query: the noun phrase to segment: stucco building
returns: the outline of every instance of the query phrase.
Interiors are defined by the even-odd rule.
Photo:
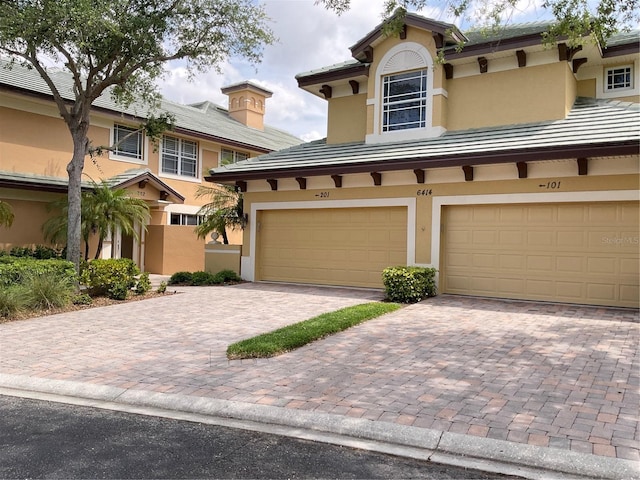
[[[423,265],[439,269],[439,292],[493,297],[632,307],[638,305],[640,87],[639,32],[617,35],[604,47],[593,42],[575,49],[560,40],[550,47],[541,42],[546,24],[510,25],[492,36],[460,31],[454,26],[409,13],[400,37],[384,37],[381,24],[350,48],[351,60],[297,75],[299,87],[328,101],[328,138],[213,169],[207,180],[235,184],[244,191],[249,222],[243,241],[242,274],[245,279],[381,288],[381,270],[392,265]],[[466,44],[460,52],[454,47],[459,40]],[[439,49],[444,49],[444,60],[438,61]]]
[[[251,82],[243,82],[222,89],[229,97],[229,108],[224,108],[207,101],[186,106],[162,99],[159,111],[173,114],[176,128],[165,133],[156,146],[141,132],[129,137],[114,150],[85,163],[86,189],[95,181],[108,180],[113,187],[126,189],[131,196],[145,200],[151,210],[150,225],[136,225],[140,239],[114,231],[103,246],[101,258],[131,258],[146,272],[170,275],[180,270],[195,271],[204,269],[205,241],[196,237],[194,227],[198,221],[197,212],[208,198],[195,198],[197,187],[206,183],[203,178],[211,168],[299,144],[301,140],[292,135],[264,124],[265,104],[272,93]],[[16,217],[11,228],[0,227],[0,249],[8,250],[14,246],[46,244],[41,227],[48,215],[47,204],[66,194],[68,181],[66,166],[71,159],[72,143],[69,131],[60,116],[47,86],[35,71],[16,65],[7,69],[7,62],[0,61],[0,199],[10,205]],[[89,137],[94,146],[111,146],[136,130],[147,114],[147,108],[136,103],[125,109],[118,107],[106,93],[93,104]],[[72,99],[73,87],[69,73],[53,70],[51,75],[58,89]],[[241,232],[230,233],[237,243],[241,243]]]

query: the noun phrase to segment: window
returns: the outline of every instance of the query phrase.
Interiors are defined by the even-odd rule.
[[[196,142],[175,137],[168,136],[164,136],[162,143],[161,161],[162,165],[162,173],[195,178],[198,178],[198,145]]]
[[[114,148],[113,153],[115,156],[122,157],[139,161],[143,161],[143,133],[138,129],[121,125],[115,124],[113,130],[113,142]]]
[[[382,131],[384,132],[425,127],[427,114],[427,69],[417,71],[383,76],[382,118]]]
[[[233,163],[236,163],[240,161],[246,160],[250,157],[248,153],[235,151],[228,149],[221,149],[221,160],[220,165],[225,165]]]
[[[632,70],[631,66],[621,66],[623,67],[608,68],[606,71],[606,89],[607,91],[632,88]]]
[[[170,225],[183,225],[196,226],[202,224],[202,216],[200,215],[191,214],[175,213],[171,213],[170,218]]]

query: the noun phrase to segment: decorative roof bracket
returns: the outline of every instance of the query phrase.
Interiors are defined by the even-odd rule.
[[[304,177],[296,177],[295,179],[298,183],[301,190],[306,190],[307,186],[307,179]]]

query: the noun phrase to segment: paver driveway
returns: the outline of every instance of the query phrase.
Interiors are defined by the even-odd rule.
[[[621,458],[639,460],[638,406],[640,402],[638,386],[638,311],[440,296],[402,309],[280,357],[257,361],[226,361],[225,348],[231,342],[345,306],[381,299],[381,293],[374,291],[243,283],[239,286],[186,288],[178,295],[0,325],[0,373],[207,397],[337,414]]]

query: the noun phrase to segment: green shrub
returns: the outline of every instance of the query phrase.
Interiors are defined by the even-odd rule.
[[[192,285],[192,280],[193,274],[185,271],[180,271],[182,272],[177,272],[172,275],[169,280],[168,285]]]
[[[73,263],[65,260],[54,259],[46,260],[38,260],[30,257],[18,258],[3,255],[0,259],[0,288],[22,283],[23,279],[30,275],[53,276],[62,276],[68,278],[75,283],[77,279]]]
[[[26,309],[26,306],[24,296],[24,288],[21,284],[16,286],[4,287],[0,287],[0,317],[10,318]]]
[[[420,301],[427,297],[436,295],[436,288],[435,277],[437,270],[433,268],[398,266],[384,269],[382,273],[383,282],[385,289],[386,298],[390,301],[404,303],[415,303]]]
[[[23,295],[26,306],[34,310],[38,310],[62,307],[70,304],[74,295],[76,290],[76,286],[73,280],[67,276],[56,274],[52,275],[44,274],[29,274],[23,278],[22,286],[24,286]]]
[[[108,296],[109,298],[121,300],[125,299],[129,291],[135,286],[136,282],[135,278],[140,272],[138,268],[131,259],[97,259],[82,265],[81,279],[82,283],[86,284],[88,293],[92,296]]]
[[[217,273],[213,277],[215,284],[222,284],[232,282],[238,282],[242,280],[235,271],[228,269],[227,270],[223,270]]]
[[[42,245],[36,245],[33,251],[32,256],[38,259],[58,259],[62,258],[62,251],[48,246]]]
[[[118,300],[125,300],[128,294],[131,289],[130,283],[125,281],[117,281],[112,283],[109,288],[107,292],[108,298]]]
[[[149,277],[149,273],[144,271],[139,277],[135,286],[134,292],[138,295],[143,295],[151,290],[151,283]]]
[[[12,248],[11,247],[10,254],[11,256],[20,258],[31,257],[32,257],[32,248],[30,247],[16,246]]]
[[[212,285],[216,283],[214,277],[214,275],[208,272],[204,271],[197,271],[192,274],[191,286],[199,286]]]
[[[93,301],[90,295],[89,295],[85,293],[75,295],[72,299],[72,303],[75,305],[91,305]]]
[[[164,294],[166,291],[167,287],[167,283],[166,281],[162,281],[156,291],[156,292],[160,294]]]

